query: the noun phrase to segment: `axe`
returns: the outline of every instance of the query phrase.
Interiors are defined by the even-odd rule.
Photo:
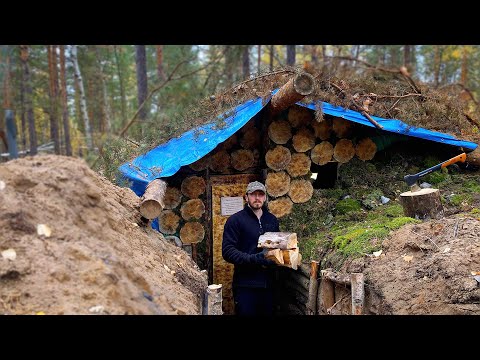
[[[452,158],[434,166],[413,175],[408,175],[404,176],[404,179],[407,184],[411,188],[411,192],[415,192],[421,190],[416,181],[421,177],[432,172],[453,164],[459,162],[466,162],[466,153],[461,154],[456,156]]]

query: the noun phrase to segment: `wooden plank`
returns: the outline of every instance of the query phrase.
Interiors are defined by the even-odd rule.
[[[318,268],[319,262],[311,260],[311,270],[309,284],[308,296],[308,300],[306,305],[307,309],[307,315],[316,315],[316,306],[318,286]]]
[[[364,306],[364,277],[363,273],[351,273],[351,291],[352,311],[352,315],[362,315]]]

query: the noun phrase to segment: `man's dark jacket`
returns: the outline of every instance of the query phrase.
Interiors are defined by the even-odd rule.
[[[272,261],[265,259],[262,249],[257,247],[259,236],[266,232],[279,232],[279,224],[277,218],[264,207],[260,221],[251,208],[246,204],[244,209],[234,214],[227,219],[224,229],[222,247],[222,256],[228,262],[234,264],[233,286],[248,287],[258,287],[265,288],[271,286],[274,274],[273,271]]]

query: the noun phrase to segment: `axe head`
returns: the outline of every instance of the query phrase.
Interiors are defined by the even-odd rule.
[[[411,189],[411,192],[419,191],[420,189],[420,188],[417,183],[419,177],[416,173],[416,175],[408,175],[404,176],[404,180]]]

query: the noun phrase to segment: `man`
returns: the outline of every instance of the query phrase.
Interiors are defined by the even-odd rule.
[[[225,225],[224,229],[222,247],[222,256],[228,262],[234,264],[234,270],[232,286],[235,305],[235,311],[237,315],[273,315],[273,309],[274,261],[265,258],[266,249],[257,248],[259,236],[267,232],[279,232],[279,220],[265,208],[266,195],[266,187],[261,183],[257,181],[248,184],[245,196],[246,204],[242,210],[230,216]]]

